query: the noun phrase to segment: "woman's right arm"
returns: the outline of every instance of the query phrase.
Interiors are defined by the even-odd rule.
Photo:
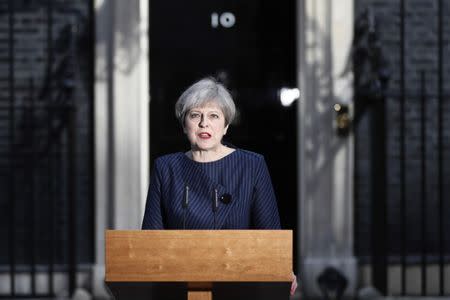
[[[161,169],[160,171],[158,160],[156,160],[153,168],[151,173],[149,189],[148,191],[145,209],[144,216],[142,224],[142,229],[164,229],[163,218],[162,206],[161,179]]]

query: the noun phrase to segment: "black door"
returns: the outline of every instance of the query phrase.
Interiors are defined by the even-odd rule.
[[[187,150],[189,146],[174,115],[174,105],[181,92],[195,81],[207,76],[214,76],[224,83],[231,91],[239,111],[239,118],[237,124],[231,127],[225,140],[237,147],[257,152],[264,155],[268,164],[276,192],[283,228],[296,229],[297,178],[296,173],[296,103],[281,105],[279,92],[282,87],[296,87],[295,1],[208,1],[156,0],[150,2],[150,89],[151,93],[150,110],[150,148],[152,161],[158,156],[168,153]]]

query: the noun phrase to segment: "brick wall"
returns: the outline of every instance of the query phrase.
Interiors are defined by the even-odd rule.
[[[417,254],[420,247],[421,156],[421,126],[420,119],[423,111],[420,105],[420,73],[425,72],[427,93],[425,111],[426,140],[425,144],[426,160],[427,248],[432,253],[436,253],[437,246],[438,220],[437,176],[438,168],[438,105],[438,0],[405,0],[406,7],[405,30],[405,109],[405,158],[407,218],[407,246],[409,254]],[[400,130],[400,97],[401,91],[400,80],[401,73],[400,66],[401,51],[400,26],[400,0],[356,0],[356,15],[361,14],[365,9],[370,8],[376,19],[383,49],[390,62],[392,72],[386,105],[387,181],[388,221],[389,225],[388,244],[390,253],[395,254],[399,253],[400,223]],[[356,130],[356,197],[358,221],[356,236],[359,254],[363,256],[370,254],[371,192],[370,174],[371,140],[369,133],[369,119],[366,114]],[[444,201],[449,198],[450,152],[450,25],[450,1],[444,1],[444,48],[443,75],[444,89],[443,116],[443,145]],[[450,224],[450,206],[445,204],[445,217],[444,222],[446,229]],[[450,253],[450,239],[447,239],[447,253]]]
[[[57,261],[66,260],[67,250],[65,244],[68,239],[68,216],[70,211],[65,190],[68,184],[67,170],[68,166],[67,150],[71,145],[68,139],[66,122],[68,117],[59,109],[49,110],[46,105],[54,105],[62,107],[71,102],[75,104],[77,112],[76,121],[76,173],[75,200],[80,214],[76,217],[78,237],[78,261],[88,261],[92,259],[93,214],[92,133],[92,110],[93,102],[91,88],[92,84],[91,71],[93,67],[90,58],[92,46],[90,42],[89,11],[91,1],[85,0],[61,1],[53,0],[52,15],[51,38],[48,34],[48,1],[14,1],[14,25],[13,62],[9,54],[9,16],[10,8],[7,0],[0,3],[0,195],[5,195],[0,198],[0,226],[3,236],[8,236],[11,203],[8,194],[11,174],[9,168],[11,162],[9,137],[11,116],[9,112],[10,92],[9,68],[13,65],[14,75],[14,154],[15,218],[16,222],[15,231],[17,258],[19,262],[24,262],[30,246],[30,239],[34,234],[37,240],[37,257],[48,258],[46,251],[49,241],[50,219],[53,223],[57,241],[61,245],[56,251]],[[2,247],[0,258],[8,260],[7,247]],[[49,44],[53,55],[52,63],[49,67]],[[32,200],[35,204],[34,214],[31,210]],[[36,220],[36,225],[31,224],[32,217]],[[49,70],[52,80],[48,81]],[[34,183],[34,193],[32,189],[32,179]],[[34,109],[29,108],[33,102]],[[46,144],[52,145],[49,149]]]

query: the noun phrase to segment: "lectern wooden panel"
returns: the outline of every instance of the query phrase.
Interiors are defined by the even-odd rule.
[[[108,230],[106,234],[106,283],[131,282],[182,282],[189,283],[187,287],[194,287],[191,294],[204,295],[210,291],[211,283],[218,282],[290,282],[292,278],[292,231],[288,230],[150,230],[124,231]]]

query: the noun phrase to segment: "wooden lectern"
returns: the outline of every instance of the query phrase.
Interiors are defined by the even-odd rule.
[[[141,284],[155,282],[187,283],[189,300],[212,300],[212,283],[229,282],[292,282],[292,230],[134,230],[130,231],[114,230],[107,230],[106,235],[106,273],[105,280],[108,286],[115,283],[137,283]]]

